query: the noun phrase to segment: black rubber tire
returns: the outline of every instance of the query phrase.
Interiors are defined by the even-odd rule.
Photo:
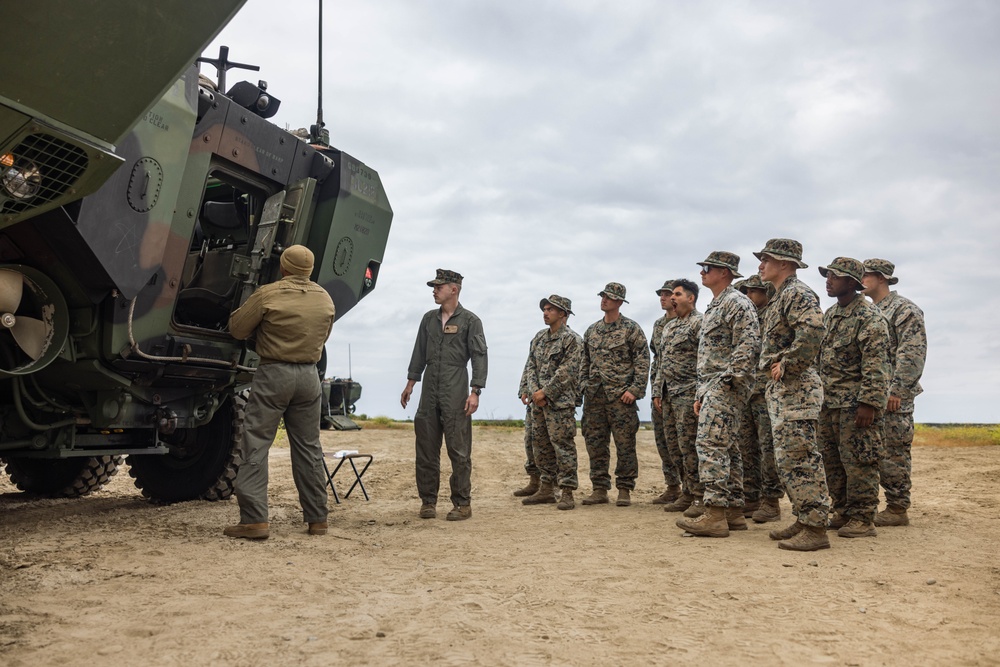
[[[246,395],[229,396],[218,409],[210,422],[203,426],[191,429],[182,429],[161,438],[175,445],[174,451],[165,455],[129,456],[129,473],[135,480],[135,485],[145,497],[162,502],[174,502],[197,499],[216,501],[231,497],[240,459],[239,454],[243,436]]]
[[[39,459],[10,456],[6,459],[6,471],[12,483],[19,489],[26,492],[52,497],[77,497],[87,495],[99,489],[115,475],[124,457],[118,456],[76,457],[64,459]]]

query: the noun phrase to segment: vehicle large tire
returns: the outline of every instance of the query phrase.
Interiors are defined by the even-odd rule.
[[[116,456],[78,457],[63,459],[40,459],[9,456],[6,460],[6,471],[12,483],[20,490],[52,497],[75,497],[87,495],[99,489],[115,475],[124,457]]]
[[[243,426],[246,395],[229,396],[218,409],[210,422],[202,427],[176,430],[173,434],[160,437],[171,446],[171,452],[164,455],[129,456],[130,474],[145,497],[164,502],[175,502],[200,498],[213,501],[229,498],[232,494],[240,459],[239,454],[243,436]]]

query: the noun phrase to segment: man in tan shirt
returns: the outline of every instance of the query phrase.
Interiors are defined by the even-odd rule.
[[[265,540],[269,535],[267,494],[268,476],[268,452],[283,417],[291,451],[292,471],[309,534],[320,535],[327,533],[327,496],[319,434],[321,388],[316,368],[334,321],[335,309],[329,294],[320,286],[310,280],[314,262],[313,253],[303,245],[292,245],[280,256],[281,280],[260,287],[230,316],[229,329],[235,339],[246,339],[255,334],[260,363],[253,380],[246,414],[242,448],[242,461],[234,484],[240,510],[240,523],[224,530],[225,536]]]

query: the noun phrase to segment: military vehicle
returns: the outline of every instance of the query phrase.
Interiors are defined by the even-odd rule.
[[[268,122],[280,103],[264,81],[224,85],[228,69],[258,69],[229,61],[226,48],[215,61],[218,83],[199,75],[195,59],[239,9],[244,0],[159,0],[155,3],[103,0],[99,3],[62,3],[48,12],[35,3],[6,3],[0,10],[4,25],[19,27],[5,36],[5,53],[14,54],[0,71],[0,453],[12,482],[21,490],[48,495],[84,495],[102,486],[126,459],[136,486],[149,498],[165,501],[228,498],[239,461],[244,399],[258,361],[251,342],[235,341],[227,331],[228,316],[259,286],[280,279],[277,257],[286,246],[301,242],[316,254],[315,280],[331,293],[339,319],[375,288],[393,214],[378,174],[359,160],[326,144],[321,114],[308,142]]]

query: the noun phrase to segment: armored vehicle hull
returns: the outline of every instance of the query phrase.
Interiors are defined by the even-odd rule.
[[[353,157],[332,147],[311,145],[265,120],[277,102],[263,84],[243,82],[223,92],[199,74],[192,61],[242,4],[242,0],[207,3],[178,0],[153,5],[117,0],[104,3],[60,3],[81,14],[75,18],[112,45],[150,10],[196,17],[182,41],[176,24],[143,32],[145,42],[164,41],[162,61],[150,55],[142,86],[118,79],[116,91],[95,102],[86,88],[64,73],[67,90],[48,95],[41,71],[27,77],[0,76],[0,455],[13,482],[27,492],[79,496],[100,487],[127,456],[131,474],[144,495],[164,501],[228,497],[239,461],[245,395],[258,361],[252,342],[235,341],[227,330],[228,317],[258,286],[280,279],[277,258],[283,248],[299,242],[314,251],[317,267],[312,277],[333,296],[339,320],[375,287],[393,214],[377,173]],[[74,42],[64,20],[47,39]],[[6,15],[4,25],[16,25],[19,16]],[[15,3],[0,15],[20,12]]]

